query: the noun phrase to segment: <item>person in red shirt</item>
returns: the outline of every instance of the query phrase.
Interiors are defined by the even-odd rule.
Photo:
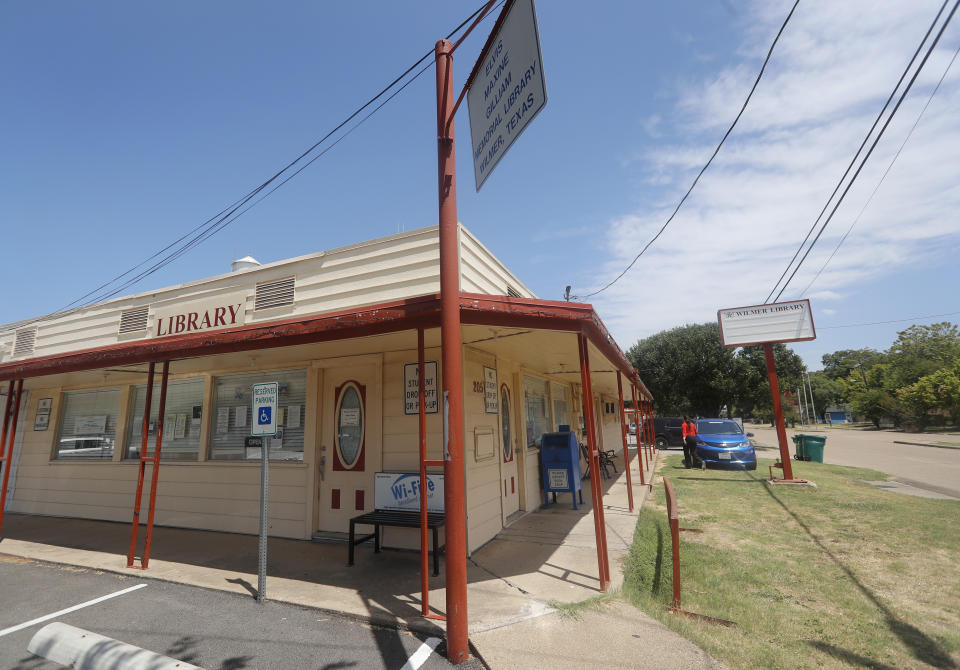
[[[684,462],[686,468],[691,468],[695,463],[695,450],[697,438],[697,430],[694,421],[690,420],[685,414],[683,417],[682,430]]]

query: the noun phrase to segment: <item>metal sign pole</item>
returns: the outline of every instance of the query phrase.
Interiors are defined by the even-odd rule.
[[[252,403],[251,435],[260,437],[261,476],[258,563],[258,586],[256,598],[258,603],[263,603],[266,595],[267,545],[269,485],[269,439],[278,432],[280,421],[278,417],[279,403],[279,384],[275,382],[253,384]]]
[[[268,467],[269,463],[268,452],[265,437],[261,446],[261,475],[259,541],[259,552],[257,603],[263,603],[266,596],[267,537],[269,474]]]
[[[792,468],[788,446],[780,395],[780,391],[772,343],[765,343],[764,348],[769,382],[771,392],[781,459],[784,472],[784,480],[793,481]]]

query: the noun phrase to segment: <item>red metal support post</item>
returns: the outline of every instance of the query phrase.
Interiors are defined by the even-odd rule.
[[[640,394],[639,401],[640,410],[643,416],[643,441],[644,453],[647,460],[647,468],[649,468],[650,453],[649,452],[649,423],[652,420],[648,413],[645,398]]]
[[[630,460],[628,446],[628,426],[626,421],[623,396],[622,375],[618,370],[617,374],[619,405],[619,409],[623,447],[624,463],[624,469],[626,473],[629,509],[631,513],[634,511],[634,505],[630,466]]]
[[[7,411],[4,416],[4,438],[0,444],[0,453],[3,473],[2,482],[2,490],[0,490],[0,533],[2,528],[8,485],[14,450],[17,425],[22,394],[23,380],[18,378],[16,388],[13,413],[9,420],[9,430],[7,426]],[[8,391],[8,397],[5,408],[9,411],[10,394]],[[13,385],[11,380],[10,388],[12,391]],[[9,439],[6,438],[9,432]]]
[[[424,329],[420,327],[417,331],[418,339],[418,392],[419,396],[418,409],[420,472],[420,522],[421,576],[421,610],[424,617],[429,616],[429,585],[428,512],[426,462],[427,455],[426,432],[425,381]]]
[[[663,480],[670,528],[671,532],[672,554],[673,598],[672,611],[681,611],[681,596],[679,542],[679,521],[676,496],[672,484],[665,476]]]
[[[4,459],[9,423],[11,405],[13,400],[15,384],[15,380],[11,379],[8,384],[8,388],[6,398],[2,422],[2,431],[0,431],[0,461],[1,463]]]
[[[657,452],[657,446],[655,428],[655,414],[651,399],[646,400],[648,414],[650,419],[648,427],[649,447],[651,460]]]
[[[785,481],[794,481],[784,422],[776,364],[772,344],[767,342],[764,347],[769,382],[774,410],[781,461],[783,468]]]
[[[637,389],[635,385],[631,385],[632,396],[636,428],[636,436],[638,460],[638,468],[640,473],[641,485],[646,485],[645,477],[644,456],[645,456],[642,435],[644,430],[642,413],[639,408]]]
[[[446,585],[447,657],[454,664],[465,662],[469,656],[468,641],[466,545],[465,476],[463,454],[463,406],[460,311],[459,302],[459,241],[457,217],[455,142],[453,111],[454,100],[453,79],[453,46],[449,40],[439,40],[435,47],[435,67],[436,71],[440,277],[442,372],[445,432],[444,457],[444,490],[446,525]]]
[[[650,416],[647,408],[645,400],[641,395],[639,401],[643,418],[643,435],[644,453],[646,460],[646,466],[649,470],[652,456],[650,438],[652,426],[652,417]]]
[[[139,455],[138,480],[134,503],[131,536],[127,559],[127,567],[133,567],[138,536],[141,504],[146,462],[145,456],[148,443],[149,424],[152,406],[152,394],[155,370],[155,363],[151,362],[149,366],[145,397],[145,403],[141,434],[141,443]]]
[[[588,341],[584,333],[579,333],[578,339],[581,368],[582,398],[585,424],[587,435],[593,510],[598,558],[598,567],[600,587],[602,591],[606,591],[610,583],[603,501],[595,419],[593,403],[592,383],[589,362]]]
[[[151,489],[146,533],[142,563],[142,569],[147,569],[149,561],[152,539],[155,511],[158,480],[164,424],[165,407],[169,372],[169,360],[165,360],[162,367],[160,396],[159,401],[155,448],[153,460],[153,468],[151,482]],[[141,454],[141,459],[145,455]]]

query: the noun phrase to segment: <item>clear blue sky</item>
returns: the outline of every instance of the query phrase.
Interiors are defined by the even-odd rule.
[[[193,228],[284,166],[429,49],[481,2],[253,3],[20,2],[5,2],[0,13],[0,214],[6,277],[0,323],[54,312]],[[542,298],[559,299],[568,283],[576,294],[597,289],[618,273],[651,236],[710,153],[742,101],[790,2],[541,2],[538,11],[549,103],[478,193],[474,189],[466,108],[458,115],[459,218]],[[761,303],[821,207],[940,4],[937,0],[843,4],[802,2],[747,113],[691,199],[660,241],[616,287],[591,299],[623,348],[663,328],[715,319],[717,308]],[[908,323],[856,328],[830,326],[958,311],[960,119],[960,64],[947,77],[903,153],[838,255],[810,291],[820,338],[794,347],[815,370],[822,352],[862,346],[885,348]],[[436,223],[435,93],[432,69],[324,157],[216,237],[128,292],[138,292],[225,272],[233,259],[250,253],[264,263]],[[951,27],[857,186],[784,299],[796,297],[865,203],[960,41],[960,20]],[[456,81],[463,82],[492,23],[487,20],[455,56]]]

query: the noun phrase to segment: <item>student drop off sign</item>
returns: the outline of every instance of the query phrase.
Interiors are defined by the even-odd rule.
[[[545,105],[547,99],[535,10],[533,0],[513,0],[495,29],[476,64],[467,97],[469,112],[476,187],[478,192],[486,179],[516,139]]]

